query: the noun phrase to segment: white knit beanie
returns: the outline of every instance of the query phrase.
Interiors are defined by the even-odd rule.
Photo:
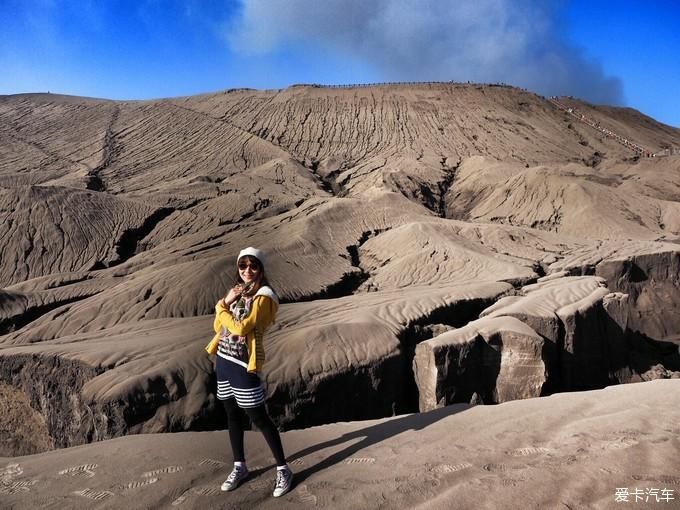
[[[260,250],[253,247],[247,247],[239,252],[238,259],[237,257],[237,262],[244,256],[251,256],[255,258],[260,262],[263,267],[266,267],[266,258],[264,252]]]

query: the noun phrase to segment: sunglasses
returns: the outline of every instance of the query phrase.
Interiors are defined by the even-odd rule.
[[[243,263],[239,263],[238,265],[238,269],[242,271],[248,269],[246,268],[250,268],[252,272],[257,272],[260,270],[260,266],[257,264]]]

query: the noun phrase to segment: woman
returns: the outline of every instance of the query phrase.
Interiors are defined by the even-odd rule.
[[[261,250],[249,247],[240,252],[237,260],[238,272],[237,283],[222,300],[217,303],[214,327],[216,335],[206,349],[211,354],[216,353],[217,397],[223,403],[228,419],[230,440],[234,461],[234,468],[220,488],[224,491],[235,490],[248,475],[243,447],[244,433],[242,418],[243,411],[263,434],[277,463],[277,474],[273,496],[278,497],[288,492],[292,486],[293,474],[286,462],[279,433],[268,414],[265,405],[265,392],[259,373],[265,358],[263,344],[263,333],[274,321],[278,306],[278,298],[269,285],[265,276],[265,257]]]

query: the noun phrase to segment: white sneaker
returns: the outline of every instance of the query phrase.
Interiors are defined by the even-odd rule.
[[[227,478],[221,486],[221,491],[231,491],[237,488],[240,484],[249,474],[248,469],[244,466],[235,466]]]
[[[273,494],[274,497],[279,497],[287,493],[292,488],[293,482],[293,472],[288,468],[284,468],[286,469],[277,470],[276,482],[275,487]]]

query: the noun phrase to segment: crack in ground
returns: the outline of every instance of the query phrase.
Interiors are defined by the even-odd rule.
[[[87,299],[98,294],[103,291],[97,291],[88,294],[69,298],[28,308],[24,311],[17,315],[0,320],[0,336],[12,333],[17,331],[46,314],[63,306]]]
[[[372,275],[360,266],[359,249],[368,239],[389,230],[392,227],[383,229],[376,229],[362,232],[357,244],[346,246],[347,255],[339,255],[345,259],[349,258],[351,266],[359,270],[343,274],[339,281],[328,286],[321,291],[292,300],[287,300],[282,297],[280,303],[299,302],[306,302],[323,299],[334,299],[354,295],[357,289]]]
[[[313,159],[308,163],[305,161],[297,161],[302,165],[309,169],[320,182],[321,188],[324,191],[336,197],[341,197],[344,190],[341,184],[337,182],[336,176],[345,170],[341,167],[324,175],[318,172],[319,160]]]
[[[94,264],[90,270],[102,269],[118,265],[126,261],[137,254],[137,248],[141,241],[151,233],[159,223],[175,211],[175,208],[160,208],[146,218],[141,226],[134,228],[126,229],[122,234],[115,246],[117,258],[109,261],[99,261]]]
[[[100,192],[106,191],[106,186],[99,173],[109,167],[113,159],[114,147],[114,142],[113,127],[117,120],[120,112],[120,107],[114,104],[114,110],[105,134],[102,159],[98,165],[87,173],[86,189],[93,191]]]
[[[463,161],[459,159],[455,165],[451,166],[446,166],[447,157],[442,156],[441,162],[441,167],[445,174],[445,178],[437,183],[439,190],[439,200],[436,212],[440,217],[445,218],[447,217],[446,212],[446,204],[445,197],[449,190],[452,186],[459,168],[462,162]]]

